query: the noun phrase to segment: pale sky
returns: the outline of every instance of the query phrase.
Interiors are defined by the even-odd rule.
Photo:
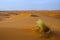
[[[60,0],[0,0],[0,10],[60,10]]]

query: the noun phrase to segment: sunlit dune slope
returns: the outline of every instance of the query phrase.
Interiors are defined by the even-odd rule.
[[[18,19],[18,18],[22,19],[30,17],[32,14],[30,13],[21,13],[21,14],[13,16],[12,15],[12,19]]]
[[[36,18],[37,20],[38,18],[29,17],[33,14],[23,13],[25,14],[13,15],[15,16],[10,16],[10,18],[0,22],[0,27],[5,27],[12,28],[10,27],[15,28],[30,28],[34,26],[32,25],[35,25]]]

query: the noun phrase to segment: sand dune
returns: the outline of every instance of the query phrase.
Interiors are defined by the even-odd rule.
[[[35,13],[34,15],[36,14],[36,15],[38,15],[39,17],[31,17],[32,14],[29,14],[27,13],[26,14],[24,13],[25,14],[13,15],[13,16],[10,16],[10,18],[3,21],[0,21],[0,40],[47,40],[47,39],[44,38],[39,38],[39,36],[40,34],[36,34],[36,33],[32,32],[32,27],[36,26],[36,21],[37,21],[37,19],[42,19],[49,26],[50,29],[55,32],[52,34],[51,38],[49,38],[48,40],[60,40],[60,34],[59,33],[60,33],[60,19],[59,18],[58,19],[53,17],[48,17],[48,16],[45,16],[41,14],[37,14]],[[54,33],[56,33],[55,35]],[[54,35],[53,35],[54,34]]]

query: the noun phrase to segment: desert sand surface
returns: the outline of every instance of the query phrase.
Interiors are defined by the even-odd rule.
[[[21,12],[18,12],[18,13],[14,12],[15,14],[13,14],[12,12],[10,12],[9,13],[7,12],[6,14],[5,12],[1,12],[0,19],[2,19],[2,20],[0,20],[0,40],[60,40],[60,13],[57,13],[58,12],[52,11],[55,12],[55,13],[52,14],[53,13],[50,14],[46,12],[40,13],[39,12],[33,12],[32,14],[30,10],[29,12],[25,13],[25,11],[21,13]],[[36,33],[32,31],[32,28],[38,25],[36,24],[36,22],[38,19],[42,19],[48,26],[52,30],[53,33],[52,34],[50,38],[47,39],[47,38],[40,38],[40,34],[39,33]],[[12,13],[10,14],[10,13]],[[59,16],[57,17],[57,16]],[[3,13],[3,14],[2,13]],[[4,13],[5,13],[5,14]],[[45,14],[44,14],[45,13]],[[8,15],[7,14],[8,14]],[[2,16],[1,16],[2,15]]]

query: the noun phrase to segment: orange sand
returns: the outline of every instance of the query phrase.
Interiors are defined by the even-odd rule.
[[[42,14],[36,14],[40,17],[31,17],[29,16],[33,14],[27,13],[26,14],[22,14],[11,16],[9,20],[5,20],[0,22],[0,40],[60,40],[60,34],[59,36],[60,28],[60,19],[55,18],[41,15]],[[36,26],[36,22],[38,18],[39,20],[39,18],[43,20],[49,27],[53,32],[54,30],[54,32],[51,37],[52,38],[47,39],[43,38],[40,38],[40,34],[39,33],[35,33],[32,31],[32,27]],[[56,34],[55,35],[55,33],[56,33]]]

